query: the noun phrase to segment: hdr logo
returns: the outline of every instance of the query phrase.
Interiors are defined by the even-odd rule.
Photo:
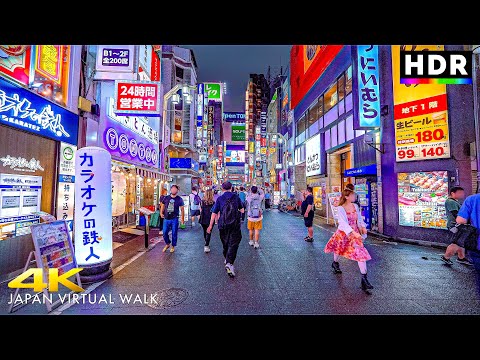
[[[400,84],[472,84],[472,53],[468,51],[400,51]]]

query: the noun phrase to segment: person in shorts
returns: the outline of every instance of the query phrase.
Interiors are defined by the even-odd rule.
[[[198,223],[200,216],[201,197],[199,195],[195,186],[192,187],[192,192],[189,196],[189,200],[190,206],[191,216],[192,226],[195,226],[195,220],[196,218]]]
[[[259,249],[259,239],[260,231],[262,228],[262,222],[263,218],[262,205],[261,205],[265,195],[263,191],[257,188],[257,186],[252,186],[251,191],[247,197],[246,201],[248,205],[248,220],[247,227],[249,231],[249,245],[254,247],[255,249]]]

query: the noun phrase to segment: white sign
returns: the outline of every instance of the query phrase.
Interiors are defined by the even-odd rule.
[[[152,57],[152,46],[150,45],[139,45],[139,64],[147,77],[148,78],[140,79],[141,80],[146,80],[150,81],[151,77]]]
[[[35,187],[42,187],[42,176],[17,175],[11,174],[0,174],[0,185],[17,186],[22,187],[20,186]]]
[[[124,72],[133,72],[134,68],[134,45],[97,45],[96,72],[117,72],[115,73]]]
[[[124,173],[120,172],[112,172],[112,187],[111,191],[112,197],[112,216],[119,216],[125,213],[126,205],[126,192],[127,188],[126,181],[126,177]]]
[[[75,196],[75,184],[74,186],[75,178],[75,155],[77,148],[76,146],[64,143],[62,141],[60,151],[59,176],[58,183],[56,216],[58,220],[66,220],[68,226],[70,231],[73,231],[74,206]]]
[[[5,157],[0,158],[3,166],[12,169],[19,171],[30,172],[34,172],[38,170],[44,171],[44,168],[40,165],[40,161],[32,157],[29,161],[25,158],[19,157],[13,157],[8,155]]]
[[[66,175],[75,175],[75,155],[77,148],[76,146],[61,142],[60,157],[59,174]]]
[[[321,165],[320,142],[320,133],[306,142],[306,176],[312,176],[317,175],[321,173]]]
[[[119,116],[114,113],[115,107],[115,103],[113,98],[109,97],[107,99],[107,116],[111,119],[119,123],[125,127],[130,129],[144,138],[155,144],[157,144],[159,140],[159,133],[148,125],[148,121],[145,118],[133,116]]]
[[[282,169],[282,164],[275,164],[275,169]]]
[[[80,267],[84,265],[88,266],[105,262],[111,259],[113,255],[112,230],[111,224],[112,216],[111,181],[111,156],[107,150],[97,147],[85,147],[78,150],[76,154],[75,179],[75,255],[77,263]]]

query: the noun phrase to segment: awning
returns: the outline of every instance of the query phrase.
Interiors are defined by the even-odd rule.
[[[361,167],[348,169],[344,171],[344,176],[347,177],[355,177],[371,175],[377,175],[377,165],[375,164],[371,164],[366,166]]]
[[[142,177],[150,178],[155,179],[161,181],[165,181],[169,182],[173,181],[173,179],[170,175],[163,173],[140,167],[137,166],[135,169],[136,170],[136,174]]]

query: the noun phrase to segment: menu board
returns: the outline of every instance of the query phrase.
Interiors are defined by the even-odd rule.
[[[338,218],[337,207],[340,201],[341,196],[341,192],[332,192],[334,193],[329,193],[327,194],[330,206],[335,222],[338,222]]]
[[[185,225],[188,221],[189,219],[190,199],[189,195],[185,195],[180,197],[184,200],[184,221]],[[181,216],[181,212],[180,212],[179,216]],[[181,211],[180,209],[178,210]]]
[[[44,277],[48,272],[48,268],[58,268],[58,275],[61,275],[71,269],[76,267],[74,255],[68,227],[66,221],[62,220],[57,221],[37,224],[31,226],[31,231],[35,249],[37,260],[42,263],[37,265],[40,266],[44,269]]]
[[[446,229],[447,219],[445,207],[445,202],[448,197],[448,171],[434,171],[431,172],[398,173],[398,187],[399,225],[417,227]]]

